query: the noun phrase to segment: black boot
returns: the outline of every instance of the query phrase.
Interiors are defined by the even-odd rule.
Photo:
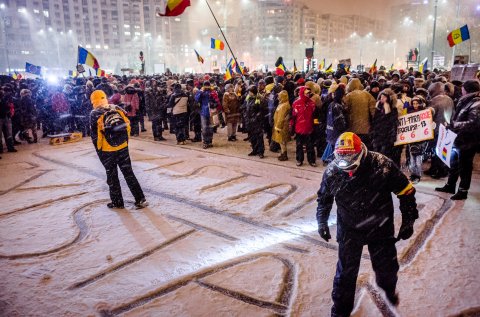
[[[288,159],[287,152],[283,152],[278,158],[279,161],[287,161]]]
[[[468,195],[468,191],[463,190],[459,189],[457,193],[450,197],[452,198],[449,199],[454,200],[466,200]]]
[[[455,194],[455,185],[444,184],[446,185],[442,187],[439,187],[435,188],[435,191],[448,193],[453,194]]]

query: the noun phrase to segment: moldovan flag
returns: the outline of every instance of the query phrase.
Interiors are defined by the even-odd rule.
[[[469,32],[468,27],[469,26],[465,25],[464,26],[458,29],[452,31],[447,37],[450,47],[454,47],[453,46],[469,39],[470,39],[470,36]]]
[[[220,50],[224,50],[224,44],[221,40],[217,40],[213,38],[211,38],[211,48],[213,49]]]
[[[418,69],[420,73],[422,73],[427,69],[428,65],[428,57],[426,57],[420,64]]]
[[[232,57],[226,67],[226,72],[224,76],[224,80],[228,80],[232,78],[234,72],[232,67],[234,62]]]
[[[196,50],[193,51],[195,52],[198,62],[199,62],[203,64],[204,62],[203,56],[202,58]]]
[[[167,0],[166,2],[165,9],[164,13],[158,12],[155,14],[158,16],[178,16],[182,14],[189,5],[190,7],[190,0]]]
[[[377,59],[376,59],[372,66],[370,68],[369,73],[372,74],[377,71],[377,65],[376,67],[377,61]]]
[[[100,67],[98,61],[92,53],[85,49],[79,46],[78,47],[78,63],[80,64],[84,64],[91,67],[95,69],[99,69]]]

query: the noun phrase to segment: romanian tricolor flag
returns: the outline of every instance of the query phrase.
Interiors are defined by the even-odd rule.
[[[74,78],[78,76],[78,75],[77,71],[74,71],[70,70],[69,72],[69,76],[74,77]]]
[[[224,44],[221,40],[217,40],[213,38],[211,38],[211,48],[213,49],[220,50],[224,50]]]
[[[325,67],[325,57],[321,62],[318,68],[320,69],[318,70],[323,70]]]
[[[469,39],[470,39],[470,36],[469,32],[468,27],[469,26],[465,25],[464,26],[458,29],[452,31],[447,37],[450,47],[454,47],[453,46]]]
[[[99,77],[105,77],[106,75],[105,71],[99,68],[98,67],[96,75]]]
[[[448,151],[446,147],[444,147],[442,151],[442,157],[445,161],[447,159],[447,155]]]
[[[244,69],[241,65],[237,65],[237,62],[236,64],[235,60],[236,59],[233,59],[233,63],[231,59],[232,64],[231,65],[231,69],[235,72],[239,74],[244,74]]]
[[[426,57],[420,64],[418,69],[420,73],[423,73],[428,67],[428,57]]]
[[[202,58],[196,50],[193,51],[195,52],[198,62],[199,62],[203,64],[204,62],[203,56]]]
[[[372,74],[376,72],[377,72],[377,58],[374,63],[372,65],[369,70],[369,73]]]
[[[279,76],[284,76],[286,69],[286,68],[283,62],[283,57],[280,56],[277,60],[275,64],[276,68],[276,74]]]
[[[345,70],[347,73],[348,74],[352,73],[350,71],[350,65],[346,65],[348,66],[345,66]]]
[[[158,12],[157,11],[157,16],[177,16],[182,14],[189,5],[190,7],[190,0],[167,0],[165,9],[164,13]]]
[[[99,69],[100,68],[99,64],[97,60],[93,54],[87,50],[79,46],[78,47],[78,63],[80,64],[84,64],[91,67],[95,69]]]

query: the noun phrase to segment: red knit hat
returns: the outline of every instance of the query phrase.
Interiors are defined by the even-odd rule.
[[[338,138],[335,145],[335,152],[342,155],[349,154],[359,154],[362,150],[362,142],[360,138],[354,133],[350,132],[346,132],[342,134],[338,137]]]

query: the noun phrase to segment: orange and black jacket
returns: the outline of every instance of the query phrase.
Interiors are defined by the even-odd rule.
[[[92,141],[97,151],[110,152],[118,151],[127,147],[128,145],[128,140],[122,144],[118,146],[111,146],[107,141],[104,135],[103,118],[103,114],[113,108],[120,114],[125,121],[127,125],[127,133],[129,137],[131,131],[130,123],[123,109],[113,105],[108,105],[108,107],[100,107],[91,111],[90,116],[91,135]]]

